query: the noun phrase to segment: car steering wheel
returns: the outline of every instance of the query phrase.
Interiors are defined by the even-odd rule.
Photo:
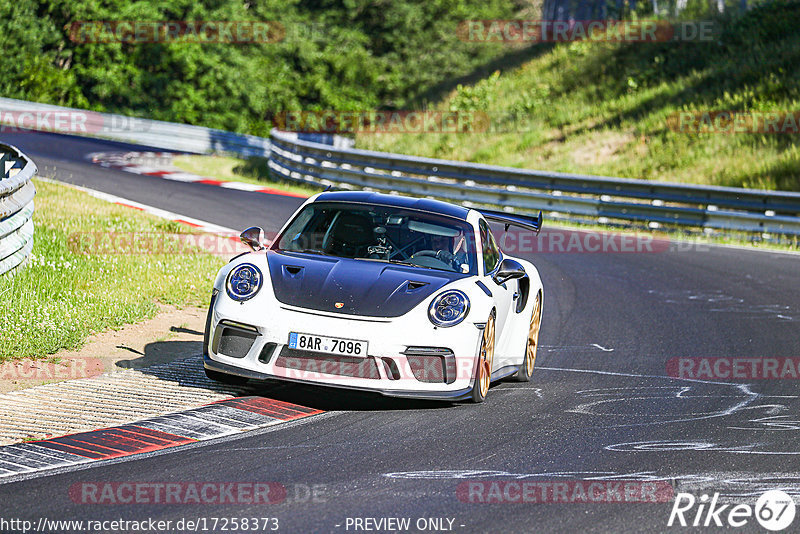
[[[411,257],[412,259],[418,257],[431,257],[435,258],[440,261],[446,263],[452,263],[455,257],[453,254],[443,250],[436,251],[432,250],[424,250],[414,253]]]
[[[409,261],[413,262],[418,265],[425,267],[442,268],[452,269],[454,256],[449,252],[442,250],[437,251],[429,250],[423,250],[415,253],[411,256]]]

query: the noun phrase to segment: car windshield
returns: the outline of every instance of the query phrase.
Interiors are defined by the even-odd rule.
[[[273,250],[288,251],[403,264],[467,274],[477,274],[474,236],[471,225],[463,220],[421,211],[393,207],[341,202],[320,202],[309,204],[298,214],[272,246]]]

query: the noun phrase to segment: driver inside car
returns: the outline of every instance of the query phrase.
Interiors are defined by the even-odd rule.
[[[455,271],[464,272],[465,267],[468,273],[469,265],[461,266],[466,263],[465,240],[463,234],[451,237],[432,234],[429,239],[429,249],[435,252],[435,258],[453,267]]]

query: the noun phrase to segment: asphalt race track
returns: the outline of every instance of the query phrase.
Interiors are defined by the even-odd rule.
[[[499,482],[511,501],[522,482],[657,482],[674,493],[719,494],[720,503],[751,503],[768,488],[800,495],[800,402],[796,377],[784,374],[784,379],[673,379],[676,358],[747,358],[756,360],[800,357],[800,256],[715,247],[676,245],[675,249],[626,253],[603,252],[523,253],[540,269],[545,289],[544,317],[535,374],[531,384],[497,383],[483,405],[403,401],[325,389],[276,384],[263,386],[265,396],[327,411],[296,423],[160,453],[0,484],[0,516],[28,519],[164,519],[277,517],[280,532],[358,532],[375,523],[355,523],[355,518],[411,518],[410,531],[505,532],[665,532],[674,498],[661,503],[637,502],[475,502],[463,488]],[[19,133],[2,137],[35,159],[41,174],[232,228],[260,225],[274,231],[301,201],[295,198],[258,194],[138,175],[94,166],[85,159],[87,153],[142,148],[116,143],[46,134]],[[286,499],[277,504],[174,505],[132,504],[104,505],[76,504],[68,492],[75,483],[127,482],[272,481],[286,486]],[[753,517],[735,532],[764,531]],[[696,507],[686,514],[687,521],[695,520]],[[677,531],[697,531],[703,528],[673,527]],[[442,523],[417,520],[440,517]]]

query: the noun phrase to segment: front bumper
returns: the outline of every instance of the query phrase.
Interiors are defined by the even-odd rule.
[[[338,384],[284,377],[278,377],[218,362],[205,355],[204,360],[204,365],[206,369],[251,379],[260,380],[276,379],[296,383],[339,388],[351,390],[378,393],[391,397],[451,401],[459,401],[468,399],[471,394],[471,386],[465,390],[445,391],[438,392],[432,391],[403,391],[397,390],[387,391],[379,389],[353,386],[345,386]]]
[[[279,313],[272,313],[269,321],[254,323],[255,314],[245,306],[222,299],[210,312],[208,341],[205,348],[204,367],[218,372],[255,379],[273,379],[379,393],[386,396],[457,401],[469,397],[474,381],[481,330],[468,320],[452,328],[436,328],[425,318],[425,323],[406,317],[383,319],[367,319],[328,314],[281,306]],[[287,347],[290,331],[331,337],[364,340],[369,343],[367,357],[340,357],[294,350]]]

